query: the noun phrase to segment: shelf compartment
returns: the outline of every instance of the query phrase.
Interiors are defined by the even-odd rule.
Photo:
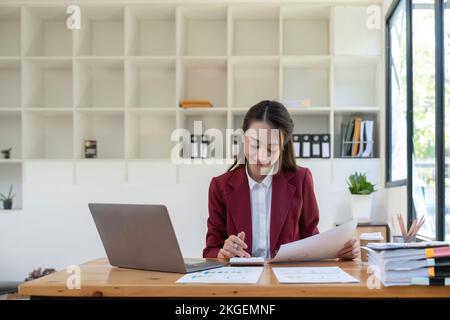
[[[280,51],[279,44],[279,8],[275,6],[244,6],[242,7],[231,7],[231,13],[233,41],[232,53],[235,55],[278,55]]]
[[[249,108],[262,100],[279,100],[279,63],[278,59],[266,58],[257,59],[249,58],[247,59],[234,59],[232,65],[232,93],[233,99],[232,108]]]
[[[21,163],[8,163],[0,162],[0,193],[7,195],[12,184],[13,188],[13,194],[15,194],[13,201],[12,211],[3,209],[3,203],[0,202],[0,212],[4,213],[11,212],[17,213],[14,211],[22,209],[23,203],[23,193],[22,172],[23,172]]]
[[[180,55],[192,55],[196,56],[201,55],[206,56],[219,55],[227,55],[227,6],[188,6],[186,7],[181,7],[179,18],[180,38]]]
[[[358,117],[364,120],[370,120],[374,121],[373,134],[373,145],[372,158],[377,158],[380,156],[379,143],[380,139],[379,138],[380,116],[380,112],[376,112],[370,113],[371,112],[343,111],[334,113],[334,158],[351,159],[368,159],[366,158],[346,158],[341,157],[342,127],[342,123],[348,123],[352,118]]]
[[[72,61],[69,59],[27,59],[24,63],[24,88],[24,106],[27,108],[71,108],[73,104],[72,88]]]
[[[223,58],[185,58],[181,60],[180,71],[180,79],[178,96],[180,101],[185,99],[208,100],[213,104],[213,108],[218,107],[227,107],[227,61]]]
[[[75,114],[75,129],[76,135],[74,140],[75,142],[75,159],[84,159],[84,140],[97,140],[97,159],[124,159],[124,115],[123,111],[99,111],[77,110]]]
[[[176,103],[175,95],[176,91],[176,83],[175,60],[171,59],[135,59],[127,61],[126,65],[127,107],[134,108],[176,108]]]
[[[175,55],[175,47],[176,39],[175,35],[176,15],[176,11],[175,7],[163,7],[154,6],[150,7],[127,7],[125,25],[126,23],[126,54],[130,56],[153,56],[158,55],[162,56]]]
[[[295,114],[291,116],[294,122],[294,129],[293,134],[325,134],[330,133],[330,113],[325,113],[323,114]]]
[[[302,5],[296,6],[282,7],[281,11],[282,13],[283,55],[328,55],[330,51],[329,49],[330,7],[326,5]]]
[[[8,111],[8,112],[0,110],[0,150],[12,148],[10,155],[10,159],[13,160],[22,159],[22,126],[21,111]],[[0,154],[0,159],[3,159],[3,155],[4,154]],[[9,159],[4,159],[6,161]]]
[[[297,58],[285,58],[282,60],[283,70],[283,96],[282,101],[286,107],[299,107],[308,106],[322,107],[330,105],[329,96],[329,74],[330,68],[329,57],[323,57]]]
[[[124,108],[124,62],[120,59],[76,59],[74,71],[75,73],[75,107],[80,108]]]
[[[24,29],[24,53],[28,56],[72,56],[72,32],[67,28],[66,23],[67,18],[66,7],[31,7],[24,9],[24,19],[23,23]]]
[[[21,52],[20,43],[21,39],[20,16],[20,8],[16,7],[0,7],[0,43],[2,44],[0,47],[0,56],[20,56]]]
[[[79,56],[123,56],[124,52],[124,20],[123,22],[124,11],[122,7],[81,7],[83,17],[81,30],[74,30],[75,42],[75,54]]]
[[[220,132],[220,136],[223,140],[222,139],[222,144],[218,139],[215,143],[217,144],[217,153],[211,152],[210,155],[212,154],[214,159],[224,159],[226,154],[225,153],[225,137],[227,125],[226,110],[218,113],[202,114],[204,115],[194,114],[194,115],[182,113],[180,117],[180,127],[188,130],[190,134],[202,135],[201,134],[213,136]],[[185,149],[190,150],[190,140],[183,144]],[[200,121],[197,127],[195,121]],[[220,151],[222,153],[220,156]]]
[[[11,59],[12,60],[6,59],[8,60],[0,60],[0,109],[5,108],[20,108],[21,104],[21,74],[20,61]]]
[[[367,5],[338,5],[333,8],[333,26],[332,26],[334,42],[334,55],[380,55],[382,42],[381,37],[381,25],[374,28],[368,28],[367,25],[369,15],[367,11],[368,7]],[[376,6],[381,15],[383,11],[381,6]]]
[[[339,107],[370,107],[379,106],[379,100],[380,94],[379,89],[379,80],[381,72],[379,59],[374,57],[336,57],[334,60],[334,106]]]
[[[126,154],[127,159],[171,159],[171,150],[175,143],[171,141],[171,136],[176,127],[176,119],[174,111],[164,112],[158,112],[135,110],[127,114],[126,137],[127,135]]]
[[[24,156],[28,159],[72,159],[73,153],[73,118],[72,111],[66,110],[63,111],[59,110],[48,111],[29,110],[24,113]]]

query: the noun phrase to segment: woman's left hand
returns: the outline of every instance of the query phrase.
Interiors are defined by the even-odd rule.
[[[342,260],[352,260],[358,257],[360,253],[360,250],[359,245],[356,238],[353,238],[345,244],[343,249],[342,249],[338,252],[337,257]]]

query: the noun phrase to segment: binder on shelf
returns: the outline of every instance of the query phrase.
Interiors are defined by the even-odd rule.
[[[85,145],[85,158],[88,159],[92,159],[97,158],[97,141],[95,140],[85,140],[84,147]]]
[[[360,132],[361,122],[361,118],[355,118],[354,121],[353,140],[352,138],[353,142],[351,152],[352,157],[356,157],[358,155],[359,145]]]
[[[347,134],[349,129],[350,123],[342,122],[341,127],[341,142],[342,140],[341,147],[341,157],[345,157],[346,155],[346,146],[344,145],[344,141],[346,141]]]
[[[199,158],[200,156],[200,150],[201,140],[201,136],[191,134],[191,154],[190,152],[191,159]]]
[[[311,157],[314,158],[321,158],[321,136],[318,134],[312,134],[310,140],[311,138]]]
[[[365,121],[361,121],[359,139],[359,146],[358,150],[357,157],[362,157],[363,151],[366,144],[364,129],[365,131]]]
[[[233,135],[232,145],[231,150],[231,154],[232,158],[237,158],[239,154],[240,150],[240,145],[239,140],[237,135]]]
[[[301,156],[301,138],[299,134],[293,134],[293,142],[294,154],[295,158],[300,158]]]
[[[368,121],[364,121],[364,125],[365,131],[364,129],[365,139],[365,146],[364,150],[362,154],[362,157],[371,157],[373,152],[373,131],[374,121],[372,120],[366,120]]]
[[[200,151],[200,157],[203,158],[208,158],[209,144],[210,143],[209,138],[207,135],[203,135],[201,136]]]
[[[324,158],[330,158],[331,149],[330,148],[330,134],[324,134],[320,135],[321,139],[320,138],[321,144],[321,157]]]
[[[373,153],[373,120],[366,120],[362,121],[359,117],[351,120],[348,124],[343,124],[342,129],[341,156],[344,158],[349,158],[372,157]]]
[[[311,156],[311,142],[310,135],[308,134],[302,134],[300,135],[301,145],[301,158],[310,158]]]
[[[351,119],[348,125],[348,129],[344,139],[344,141],[351,141],[352,139],[354,127],[355,121],[354,123],[354,119]],[[344,153],[343,157],[350,156],[351,156],[352,144],[345,144],[344,146],[343,144]]]

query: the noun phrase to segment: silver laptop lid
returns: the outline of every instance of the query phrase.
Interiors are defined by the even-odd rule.
[[[184,273],[186,269],[178,243],[167,209],[164,205],[113,204],[101,203],[92,203],[88,205],[91,212],[110,263],[115,266],[127,268]]]

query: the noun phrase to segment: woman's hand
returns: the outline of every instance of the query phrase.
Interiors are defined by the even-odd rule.
[[[356,238],[353,238],[345,244],[343,249],[340,250],[337,255],[339,259],[344,260],[352,260],[358,257],[360,253],[360,249]]]
[[[244,242],[245,238],[245,232],[240,232],[237,236],[232,234],[229,238],[225,240],[223,247],[218,253],[217,258],[222,259],[229,259],[236,256],[248,258],[252,256],[244,250],[249,246]]]

